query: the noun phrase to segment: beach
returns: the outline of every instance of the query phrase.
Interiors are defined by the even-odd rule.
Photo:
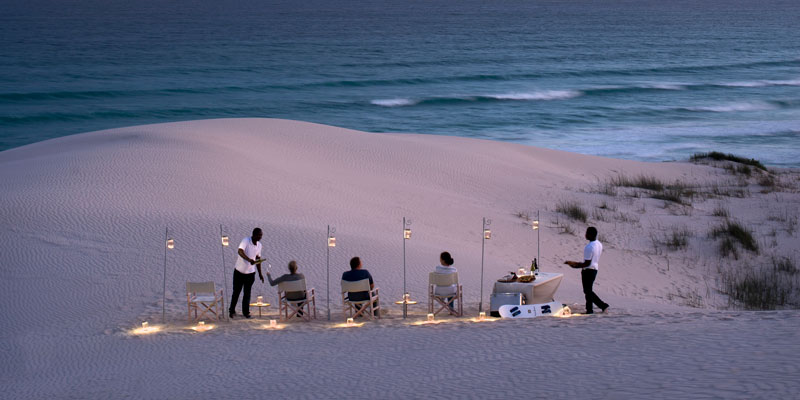
[[[786,302],[773,311],[749,311],[726,294],[726,284],[739,271],[760,271],[776,259],[796,264],[799,171],[792,169],[738,171],[735,163],[707,160],[651,163],[598,157],[497,141],[406,133],[369,133],[298,121],[253,118],[203,120],[128,127],[61,137],[0,152],[3,325],[0,331],[5,362],[0,369],[6,398],[190,397],[313,398],[487,397],[610,398],[785,398],[800,390],[799,351],[796,274],[790,270],[775,272],[792,285]],[[286,264],[293,259],[317,294],[318,321],[290,323],[276,331],[262,329],[276,314],[276,289],[257,281],[252,291],[273,303],[264,319],[215,322],[213,330],[196,333],[186,319],[186,281],[224,281],[227,305],[236,246],[255,226],[264,229],[264,253],[275,275],[286,272]],[[612,307],[607,315],[472,322],[481,300],[485,310],[493,281],[538,257],[542,271],[565,274],[555,299],[582,313],[583,296],[579,273],[562,263],[582,256],[585,228],[597,226],[604,250],[595,290]],[[339,279],[353,256],[359,256],[374,277],[388,312],[383,319],[357,328],[336,328],[342,321]],[[427,278],[443,250],[452,253],[464,289],[465,317],[422,326],[409,324],[426,318]],[[713,232],[729,220],[748,228],[757,243],[757,252],[735,243],[735,256],[719,254],[722,239]],[[405,242],[407,291],[422,304],[411,307],[407,321],[394,303],[403,294],[403,216],[411,220],[412,238]],[[492,237],[485,244],[483,298],[480,298],[482,218],[491,219]],[[336,247],[330,249],[330,288],[326,288],[327,226],[335,227]],[[665,183],[662,191],[627,185],[642,176]],[[138,336],[134,331],[145,320],[162,331]],[[586,211],[585,221],[563,212],[567,204]],[[162,324],[162,281],[166,269],[166,321]],[[540,249],[530,220],[540,214]],[[326,289],[330,290],[332,322],[326,321]],[[234,246],[220,247],[220,227]],[[176,245],[165,252],[165,233]],[[677,231],[686,244],[671,242]]]

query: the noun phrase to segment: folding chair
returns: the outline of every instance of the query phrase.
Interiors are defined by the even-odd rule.
[[[224,302],[223,289],[217,291],[214,282],[186,282],[188,316],[189,322],[201,320],[208,312],[215,315],[218,319],[224,317]],[[194,310],[194,318],[191,316]],[[199,316],[197,311],[200,310]]]
[[[463,288],[458,282],[458,273],[444,274],[432,272],[429,275],[429,313],[437,314],[442,311],[447,310],[452,315],[459,317],[463,316]],[[436,294],[435,290],[437,286],[451,286],[456,285],[456,290],[454,294],[444,295],[440,295]],[[439,306],[438,310],[434,311],[435,302],[437,306]],[[454,306],[449,305],[452,302]],[[455,305],[457,302],[457,308]]]
[[[296,316],[310,322],[312,318],[316,319],[315,288],[307,290],[305,279],[294,281],[285,281],[278,284],[279,304],[279,315],[283,314],[284,322]],[[289,300],[286,296],[287,292],[301,292],[305,293],[305,299],[299,300]]]
[[[350,317],[355,318],[362,316],[369,319],[380,318],[379,292],[379,288],[370,289],[369,278],[353,282],[342,280],[341,282],[343,305],[343,316],[346,318]],[[352,292],[369,292],[369,299],[358,301],[351,301],[348,294]]]

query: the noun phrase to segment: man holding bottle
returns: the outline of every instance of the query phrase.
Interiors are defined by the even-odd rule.
[[[235,317],[235,308],[240,294],[243,290],[242,305],[242,315],[246,318],[250,318],[249,305],[250,305],[251,289],[255,279],[255,273],[257,269],[262,284],[264,280],[261,269],[261,260],[262,245],[260,242],[264,232],[259,228],[253,229],[251,237],[243,239],[238,248],[238,256],[236,260],[233,279],[233,290],[229,313],[230,319]]]

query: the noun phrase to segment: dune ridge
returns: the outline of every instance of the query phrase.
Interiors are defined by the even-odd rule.
[[[267,119],[221,119],[130,127],[63,137],[0,152],[1,283],[2,312],[8,319],[0,327],[5,362],[0,372],[11,397],[121,397],[172,398],[228,396],[261,397],[369,397],[356,382],[391,397],[426,397],[430,395],[485,397],[530,394],[537,387],[553,398],[599,397],[628,398],[649,391],[657,398],[681,397],[790,395],[798,390],[798,311],[750,312],[724,310],[728,299],[719,292],[720,268],[764,261],[771,256],[793,256],[799,245],[789,223],[799,202],[796,170],[777,170],[779,186],[764,194],[755,177],[745,183],[718,166],[683,163],[649,163],[610,159],[513,144],[445,136],[367,133],[303,122]],[[405,326],[393,304],[385,320],[356,330],[336,331],[324,319],[270,333],[256,328],[261,321],[232,321],[202,335],[185,330],[185,281],[212,280],[229,288],[234,248],[220,250],[218,225],[222,224],[235,246],[255,225],[265,229],[264,252],[277,273],[293,258],[317,292],[319,314],[325,316],[325,234],[327,225],[336,226],[337,247],[331,251],[331,297],[333,318],[340,320],[338,280],[350,257],[360,255],[381,289],[384,304],[400,298],[403,287],[401,217],[412,219],[413,237],[407,244],[407,279],[413,297],[424,302],[427,277],[444,249],[453,253],[464,290],[468,314],[476,315],[480,289],[481,217],[492,218],[493,237],[486,245],[484,308],[494,279],[531,261],[536,255],[536,236],[523,216],[541,212],[541,269],[565,274],[557,299],[581,311],[580,276],[561,262],[582,256],[582,231],[589,224],[598,226],[605,249],[595,290],[615,310],[611,315],[559,320],[502,321],[483,324],[460,322],[421,327]],[[717,184],[728,190],[748,190],[748,196],[697,197],[690,205],[673,204],[619,187],[614,195],[602,194],[602,184],[619,175],[649,175],[667,182],[683,181],[699,190]],[[763,251],[758,255],[743,253],[740,260],[722,259],[706,231],[722,221],[711,213],[721,205],[754,230]],[[146,337],[131,336],[129,330],[144,320],[160,322],[165,227],[177,243],[167,257],[167,331]],[[684,250],[659,249],[650,232],[669,232],[678,225],[695,232]],[[353,347],[363,346],[373,384],[340,368]],[[574,221],[556,210],[558,203],[572,200],[590,212],[588,222]],[[302,386],[296,384],[296,359],[311,369]],[[257,281],[253,292],[274,300],[275,290]],[[576,372],[587,365],[597,373],[598,384]],[[534,371],[518,384],[507,385],[507,376]],[[413,319],[424,315],[424,305],[411,309]]]

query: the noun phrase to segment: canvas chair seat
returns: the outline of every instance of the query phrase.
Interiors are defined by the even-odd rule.
[[[463,288],[458,282],[458,272],[446,274],[431,272],[429,275],[429,312],[435,315],[443,311],[447,310],[449,314],[459,317],[463,316]],[[436,287],[451,287],[455,285],[454,293],[450,294],[436,294]],[[436,310],[434,308],[435,304],[439,306]]]
[[[294,281],[286,281],[278,284],[279,300],[279,314],[283,314],[282,319],[286,321],[296,316],[301,318],[306,321],[310,321],[317,318],[315,299],[315,288],[306,289],[306,283],[305,279]],[[305,293],[305,298],[298,300],[291,300],[287,299],[287,292],[301,292]]]
[[[214,315],[218,319],[223,318],[224,300],[223,289],[216,290],[214,282],[186,282],[187,298],[188,318],[190,322],[200,320],[208,314]]]
[[[357,281],[349,281],[343,280],[341,281],[343,308],[343,317],[350,318],[364,317],[369,319],[380,318],[379,292],[379,288],[370,288],[369,278]],[[348,294],[352,292],[364,292],[368,293],[369,298],[364,300],[350,300]]]

